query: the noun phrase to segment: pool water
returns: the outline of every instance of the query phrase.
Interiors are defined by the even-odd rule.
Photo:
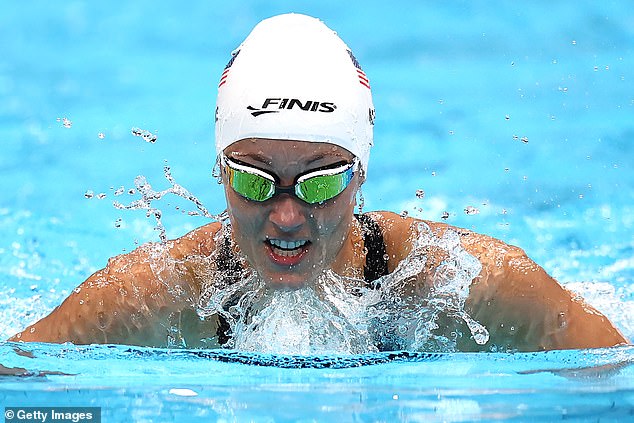
[[[253,1],[213,4],[201,1],[179,6],[141,0],[132,4],[53,3],[40,1],[4,6],[0,19],[0,191],[0,336],[4,339],[48,313],[91,273],[103,267],[108,258],[158,238],[154,220],[141,211],[123,211],[112,206],[113,200],[127,204],[139,197],[128,194],[137,175],[144,175],[157,191],[170,187],[162,171],[167,162],[176,181],[198,197],[213,214],[224,210],[223,192],[210,175],[213,164],[213,115],[217,81],[230,53],[260,19],[290,10],[320,17],[346,40],[371,80],[377,114],[375,138],[367,183],[363,187],[365,210],[385,209],[438,220],[495,236],[522,248],[551,274],[611,318],[629,339],[634,339],[634,143],[634,13],[628,1],[582,2],[534,2],[518,5],[502,2],[401,2],[398,8],[378,0],[346,5],[333,1],[263,4]],[[25,368],[32,376],[0,378],[0,405],[101,406],[104,421],[333,421],[385,421],[546,420],[619,421],[634,419],[634,351],[629,347],[602,350],[515,354],[436,354],[293,357],[101,346],[81,347],[36,344],[19,346],[0,342],[1,365]],[[177,237],[207,221],[192,204],[171,196],[160,204],[168,237]]]
[[[3,384],[3,402],[8,405],[101,406],[103,421],[376,421],[472,421],[476,420],[547,421],[566,419],[573,421],[626,421],[632,418],[634,395],[632,388],[634,351],[631,347],[577,352],[563,351],[528,354],[473,354],[383,353],[353,356],[282,357],[221,351],[167,350],[120,346],[102,346],[84,347],[30,344],[18,355],[8,346],[1,347],[3,355],[10,364],[28,366],[34,359],[40,368],[65,374],[4,379]],[[31,354],[37,358],[24,357]]]

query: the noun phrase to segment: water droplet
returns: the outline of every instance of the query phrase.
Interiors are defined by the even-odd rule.
[[[449,218],[450,216],[448,212],[446,211],[444,211],[441,216],[441,219],[445,220]]]
[[[508,114],[506,115],[505,116],[505,120],[510,120],[510,116]]]
[[[85,198],[89,199],[93,198],[94,194],[95,193],[91,190],[87,190],[84,195]]]
[[[436,176],[436,172],[434,171],[432,171],[431,176],[435,177]]]
[[[406,218],[408,216],[409,212],[407,210],[403,210],[400,214],[400,215],[402,218]]]
[[[389,255],[387,253],[383,255],[383,259],[386,261],[390,260],[389,259]]]
[[[155,143],[158,137],[149,131],[139,128],[135,127],[131,129],[131,131],[132,135],[136,136],[141,137],[147,142],[151,143]]]
[[[421,199],[424,198],[425,194],[424,190],[420,189],[418,189],[415,194],[417,198]]]
[[[475,215],[480,213],[479,209],[478,209],[475,207],[471,206],[467,206],[464,210],[465,214],[470,215]]]
[[[29,331],[30,333],[34,333],[36,331],[35,327],[31,327]]]
[[[517,140],[520,138],[516,135],[513,135],[513,140]]]
[[[577,43],[577,41],[576,40],[572,40],[571,44],[572,42],[572,45],[576,45]]]
[[[564,312],[560,312],[558,315],[558,324],[559,328],[564,328],[566,327],[568,322],[567,321],[566,315]]]
[[[106,329],[107,325],[107,319],[105,315],[105,313],[100,311],[97,315],[98,319],[98,324],[101,330],[102,328],[102,330]]]
[[[116,228],[120,228],[122,224],[122,220],[123,219],[119,218],[115,221],[114,225]]]
[[[72,126],[72,121],[71,121],[65,117],[63,118],[62,119],[62,126],[66,128],[71,128]]]
[[[107,195],[105,193],[101,193],[97,195],[98,200],[99,199],[103,199],[107,197]]]
[[[104,139],[105,137],[105,133],[101,132],[99,132],[97,136],[98,136],[99,139]]]
[[[594,66],[594,71],[597,72],[599,68],[597,67],[599,66]]]
[[[80,293],[81,289],[81,287],[77,287],[72,291],[77,294]]]
[[[489,335],[487,331],[486,330],[482,332],[477,332],[473,334],[474,340],[478,345],[483,345],[487,343],[489,339]]]
[[[117,196],[122,195],[124,193],[125,189],[122,185],[120,188],[118,188],[115,192],[114,190],[114,195]]]
[[[134,195],[136,192],[136,190],[134,189],[129,189],[128,192],[129,195]]]
[[[521,138],[521,141],[524,143],[528,143],[529,141],[528,137],[525,136]]]

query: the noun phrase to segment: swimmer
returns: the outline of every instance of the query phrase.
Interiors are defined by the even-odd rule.
[[[336,34],[317,19],[289,13],[261,21],[233,54],[220,78],[215,119],[217,164],[226,196],[228,221],[212,222],[165,244],[146,244],[132,252],[109,259],[107,266],[93,274],[50,314],[13,337],[12,341],[86,344],[103,343],[154,346],[219,347],[231,344],[233,334],[230,314],[218,312],[200,316],[201,302],[235,286],[248,289],[244,281],[258,281],[270,292],[294,292],[313,285],[328,272],[344,280],[352,299],[380,289],[382,283],[406,261],[423,235],[438,239],[454,235],[460,249],[477,260],[477,272],[470,278],[463,308],[469,319],[448,315],[439,317],[430,328],[435,335],[455,338],[456,351],[530,351],[606,347],[629,343],[606,317],[560,285],[520,249],[493,238],[442,223],[423,221],[385,211],[355,214],[356,197],[368,171],[375,115],[369,81],[352,52]],[[451,253],[432,243],[423,248],[423,265],[399,285],[397,294],[408,299],[409,308],[434,296],[440,268]],[[485,327],[489,337],[478,339],[468,325],[474,322]],[[378,319],[371,333],[381,338],[383,323]],[[392,348],[384,339],[374,342],[376,350]],[[226,307],[240,306],[236,299]]]

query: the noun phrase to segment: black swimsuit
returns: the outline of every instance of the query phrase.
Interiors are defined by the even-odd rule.
[[[364,245],[367,250],[366,258],[366,262],[364,266],[364,279],[369,286],[374,286],[373,282],[383,276],[388,274],[388,257],[386,253],[386,249],[383,236],[381,229],[376,221],[366,214],[354,215],[362,225],[364,241]]]
[[[376,221],[367,214],[355,214],[355,216],[361,224],[363,233],[364,245],[367,250],[364,268],[364,279],[368,288],[377,288],[375,281],[381,277],[388,274],[388,268],[387,264],[388,260],[383,235],[381,229]],[[224,237],[224,242],[220,245],[216,263],[217,269],[224,277],[227,284],[232,284],[237,282],[243,277],[243,268],[231,247],[231,242],[228,237]],[[219,324],[217,332],[219,345],[225,345],[230,339],[229,333],[231,327],[225,318],[219,314]]]

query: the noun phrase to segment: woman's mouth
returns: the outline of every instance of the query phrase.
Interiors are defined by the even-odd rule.
[[[279,265],[286,266],[290,266],[298,264],[302,259],[308,250],[310,243],[308,240],[297,240],[289,241],[271,238],[266,240],[265,243],[267,247],[269,255],[273,262]]]

